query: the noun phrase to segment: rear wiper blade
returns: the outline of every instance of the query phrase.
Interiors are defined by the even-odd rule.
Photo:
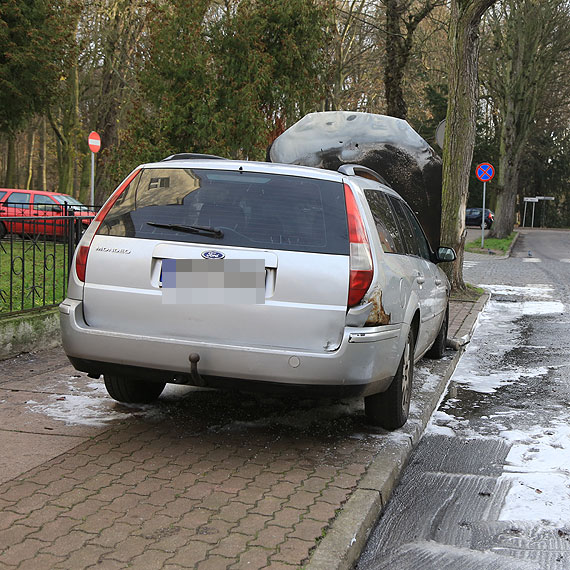
[[[168,229],[175,231],[190,233],[210,235],[217,238],[222,238],[224,235],[222,231],[218,229],[211,227],[202,226],[194,225],[189,225],[169,224],[153,222],[145,222],[149,225],[156,227]]]

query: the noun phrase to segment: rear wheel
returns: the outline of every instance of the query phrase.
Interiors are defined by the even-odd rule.
[[[388,430],[394,430],[403,426],[408,419],[412,388],[414,357],[414,334],[410,329],[401,361],[395,376],[388,390],[384,392],[365,397],[365,413],[370,423]]]
[[[446,346],[448,329],[449,317],[449,305],[446,310],[445,316],[440,329],[436,338],[435,342],[426,354],[427,358],[437,359],[441,359],[444,355]]]
[[[2,239],[6,236],[7,232],[6,227],[4,224],[5,223],[0,222],[0,239]]]
[[[157,382],[117,375],[105,374],[104,377],[105,386],[110,396],[117,401],[125,403],[149,403],[157,399],[162,392],[166,384],[165,382]]]

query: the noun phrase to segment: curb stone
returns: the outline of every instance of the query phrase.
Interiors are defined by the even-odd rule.
[[[414,395],[415,406],[406,425],[387,439],[349,499],[323,539],[315,549],[305,569],[310,570],[351,570],[357,562],[371,532],[390,498],[411,455],[420,440],[433,413],[438,407],[445,393],[449,381],[476,327],[479,316],[491,296],[485,293],[473,304],[467,317],[454,336],[467,337],[467,341],[457,351],[451,359],[439,361],[436,365],[434,371],[439,377],[436,387],[430,392],[420,392]]]
[[[512,241],[505,255],[500,258],[502,259],[510,258],[512,250],[519,237],[520,233],[519,231],[515,231],[515,236]]]

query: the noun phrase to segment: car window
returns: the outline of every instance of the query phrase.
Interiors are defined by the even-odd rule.
[[[51,197],[44,195],[34,195],[33,206],[34,210],[49,211],[61,211],[61,207],[56,204]]]
[[[73,205],[84,206],[84,204],[78,200],[68,195],[62,194],[54,194],[52,198],[57,202],[61,204],[67,203],[69,205]]]
[[[30,204],[30,193],[18,192],[12,192],[7,199],[8,204]]]
[[[4,191],[0,191],[0,203],[6,194],[6,192]]]
[[[382,191],[365,189],[364,191],[373,216],[382,247],[384,252],[389,253],[405,253],[405,251],[397,224],[395,220],[392,208],[388,200]]]
[[[207,169],[171,168],[143,170],[129,185],[106,216],[99,233],[129,237],[214,244],[340,254],[348,254],[349,247],[344,188],[341,182],[269,173],[253,173]],[[196,226],[221,230],[224,236],[220,237],[200,231],[193,233],[176,229],[173,225]]]
[[[421,226],[415,215],[406,203],[401,203],[402,207],[405,211],[407,215],[415,237],[415,240],[418,246],[419,250],[420,256],[427,260],[431,260],[431,253],[429,244]]]
[[[399,199],[389,196],[389,200],[393,207],[396,219],[400,229],[406,253],[412,255],[420,256],[420,249],[416,239],[414,231],[407,215],[405,211],[403,202]]]

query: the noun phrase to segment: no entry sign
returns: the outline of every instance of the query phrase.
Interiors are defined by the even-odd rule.
[[[100,149],[101,147],[101,140],[100,136],[97,132],[93,131],[89,134],[88,138],[88,142],[89,148],[93,153],[97,153]]]
[[[479,180],[483,182],[489,181],[494,177],[495,171],[493,166],[489,163],[482,163],[477,166],[476,171],[476,175]]]

